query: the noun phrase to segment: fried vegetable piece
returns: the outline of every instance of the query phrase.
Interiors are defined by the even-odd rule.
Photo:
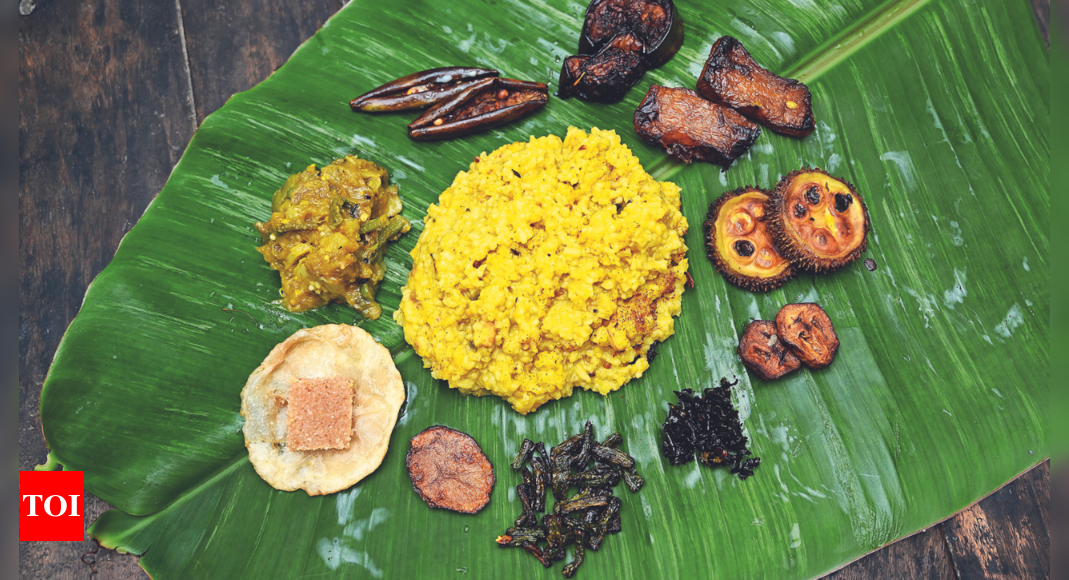
[[[766,206],[769,202],[770,193],[751,186],[745,186],[724,194],[710,206],[704,226],[707,255],[719,273],[731,283],[750,291],[765,292],[778,288],[795,276],[795,270],[790,262],[779,253],[768,230]]]
[[[645,59],[642,55],[643,45],[633,33],[625,33],[615,38],[593,56],[568,56],[562,66],[557,96],[564,98],[577,96],[585,100],[604,103],[614,103],[623,99],[629,89],[640,81],[646,70]]]
[[[467,67],[442,67],[410,74],[385,84],[352,100],[350,106],[354,111],[373,112],[389,112],[425,108],[457,95],[475,81],[500,75],[498,70]]]
[[[408,132],[411,139],[419,141],[446,139],[460,137],[486,130],[531,114],[548,102],[548,87],[544,83],[498,78],[486,78],[473,83],[452,98],[434,106],[408,125]]]
[[[851,184],[839,178],[833,177],[819,169],[804,168],[790,173],[780,180],[768,205],[769,215],[769,228],[781,253],[799,268],[816,272],[828,272],[837,270],[856,260],[865,251],[868,232],[871,228],[869,216],[862,198]]]
[[[488,504],[495,481],[493,467],[475,440],[467,434],[442,426],[432,426],[412,438],[406,459],[406,463],[414,489],[427,504],[433,507],[471,514],[477,513]]]
[[[663,147],[672,158],[680,162],[704,161],[728,166],[738,157],[745,153],[761,133],[761,128],[734,111],[706,100],[692,90],[652,85],[634,114],[634,126],[636,131],[646,142]]]
[[[781,339],[801,361],[811,368],[817,369],[829,366],[834,359],[840,344],[829,317],[822,307],[814,303],[786,304],[776,315],[776,330]]]
[[[725,35],[715,42],[697,83],[698,93],[712,101],[732,108],[778,133],[805,138],[814,128],[810,90],[798,80],[781,78],[757,64],[739,41]]]
[[[597,53],[607,44],[622,33],[633,33],[641,43],[641,52],[648,68],[657,68],[672,58],[682,45],[684,36],[682,22],[672,0],[592,0],[587,9],[579,44],[579,55],[591,55]]]
[[[780,338],[777,332],[777,325],[771,321],[755,320],[749,324],[740,340],[738,348],[738,353],[744,364],[764,380],[774,380],[801,368],[801,362],[795,354]]]

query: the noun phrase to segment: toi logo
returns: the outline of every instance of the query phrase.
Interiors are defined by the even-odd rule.
[[[84,472],[76,472],[20,471],[20,541],[84,541]]]

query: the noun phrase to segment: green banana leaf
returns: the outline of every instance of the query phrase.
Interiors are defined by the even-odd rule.
[[[611,107],[557,98],[531,118],[475,136],[447,142],[413,143],[405,136],[410,114],[376,116],[350,113],[349,99],[400,74],[446,65],[483,65],[555,87],[561,60],[576,47],[585,4],[573,1],[395,2],[353,0],[259,87],[235,96],[199,129],[165,187],[93,285],[58,351],[40,400],[51,467],[85,471],[86,489],[116,506],[89,529],[103,545],[141,555],[141,564],[156,580],[202,578],[510,577],[559,574],[560,565],[546,572],[523,550],[501,550],[493,543],[519,512],[508,462],[522,436],[556,443],[592,419],[600,435],[618,429],[648,483],[637,495],[622,490],[624,525],[579,571],[584,578],[813,578],[957,512],[1048,456],[1049,307],[1049,60],[1027,2],[1013,0],[678,1],[687,37],[679,53]],[[429,375],[392,321],[427,207],[475,155],[530,136],[565,133],[568,127],[615,129],[654,175],[681,185],[694,289],[686,291],[676,330],[647,374],[608,397],[582,392],[523,417],[496,398],[463,397]],[[254,473],[243,445],[238,397],[246,378],[274,346],[298,329],[328,322],[362,325],[394,353],[408,396],[384,462],[374,474],[347,491],[323,498],[273,490]],[[277,306],[278,278],[255,251],[259,239],[251,223],[268,217],[271,195],[290,174],[353,152],[388,167],[399,186],[413,231],[388,251],[382,319],[367,323],[343,305],[292,315]],[[859,262],[833,275],[800,277],[770,294],[753,294],[726,284],[704,257],[701,226],[708,204],[723,192],[748,183],[767,187],[803,164],[820,166],[854,183],[867,201],[874,229],[866,256],[879,264],[872,273]],[[765,131],[751,151],[726,172],[706,163],[683,167],[638,139],[631,126],[632,113],[650,84],[693,87],[713,40],[724,34],[739,37],[760,63],[810,85],[818,129],[801,141]],[[713,387],[721,376],[740,378],[735,396],[761,467],[747,481],[693,464],[673,468],[660,459],[660,428],[674,389]],[[430,509],[412,492],[403,461],[409,437],[436,423],[473,434],[498,470],[490,507],[473,517]],[[785,302],[821,302],[838,328],[842,346],[833,366],[766,383],[748,373],[734,353],[739,334],[751,318],[770,318]]]

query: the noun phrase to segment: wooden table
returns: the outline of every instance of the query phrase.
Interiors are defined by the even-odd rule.
[[[252,87],[281,65],[298,45],[313,34],[340,7],[339,0],[239,0],[221,3],[204,0],[21,0],[22,11],[39,4],[19,19],[19,212],[20,231],[19,400],[19,469],[29,470],[46,459],[38,408],[41,386],[61,336],[78,311],[87,286],[112,258],[117,246],[165,182],[199,124],[234,93]],[[1050,473],[1048,461],[962,513],[919,534],[890,545],[826,577],[838,580],[869,578],[948,579],[1049,577]],[[134,557],[96,549],[96,542],[19,543],[19,566],[21,579],[66,579],[127,580],[148,578]],[[1031,0],[1041,32],[1048,38],[1049,0]],[[87,522],[109,508],[105,502],[86,494]]]

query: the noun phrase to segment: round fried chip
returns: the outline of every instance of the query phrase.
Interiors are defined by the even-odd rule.
[[[274,488],[286,491],[303,489],[310,495],[322,495],[344,490],[373,472],[382,462],[405,395],[404,385],[388,350],[362,329],[345,325],[324,325],[299,331],[274,348],[265,360],[250,376],[242,392],[241,414],[245,418],[244,435],[252,464],[258,474]],[[286,432],[288,400],[290,385],[301,379],[337,379],[347,379],[353,381],[352,438],[347,448],[307,451],[288,449]]]
[[[432,426],[412,438],[406,462],[414,489],[425,502],[432,507],[473,514],[484,508],[488,504],[495,482],[493,466],[474,439],[465,433],[443,426]]]

